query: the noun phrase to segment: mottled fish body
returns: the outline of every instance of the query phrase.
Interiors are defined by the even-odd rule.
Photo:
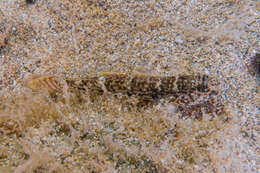
[[[60,97],[64,91],[76,95],[76,105],[84,101],[84,98],[88,97],[93,101],[99,98],[98,96],[110,94],[115,95],[124,95],[139,100],[136,105],[139,107],[146,107],[147,105],[156,104],[161,99],[165,99],[176,105],[183,116],[191,116],[201,120],[203,112],[214,116],[224,114],[224,105],[221,101],[221,97],[216,89],[218,85],[214,79],[210,78],[206,75],[201,74],[193,75],[163,76],[148,75],[142,74],[130,75],[119,73],[114,73],[104,72],[95,76],[76,79],[65,79],[64,82],[59,82],[54,76],[48,75],[44,75],[33,79],[28,82],[28,86],[35,90],[47,90],[53,98],[57,99],[57,92]]]

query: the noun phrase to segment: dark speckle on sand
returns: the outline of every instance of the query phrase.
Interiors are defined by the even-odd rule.
[[[26,0],[26,4],[31,5],[31,4],[35,4],[36,0]]]

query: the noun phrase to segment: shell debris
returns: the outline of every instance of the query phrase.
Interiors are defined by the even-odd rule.
[[[47,90],[49,92],[55,92],[61,90],[61,86],[60,85],[55,78],[55,76],[49,75],[44,75],[36,77],[35,77],[27,82],[27,85],[32,89],[36,91],[45,90]]]

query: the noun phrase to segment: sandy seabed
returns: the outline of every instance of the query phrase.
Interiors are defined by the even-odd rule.
[[[90,0],[0,0],[0,173],[30,173],[89,172],[93,173],[102,172],[136,172],[211,173],[256,173],[260,171],[259,162],[259,106],[260,100],[258,79],[250,67],[251,57],[259,52],[260,4],[258,0],[222,0],[194,1],[172,0],[159,1],[155,0],[136,1]],[[114,96],[95,97],[89,100],[89,95],[84,96],[86,101],[80,102],[68,94],[63,94],[64,101],[56,101],[46,92],[38,92],[28,88],[27,81],[39,75],[54,75],[60,80],[71,78],[83,79],[101,72],[108,72],[130,74],[141,74],[161,76],[176,76],[203,73],[219,82],[218,92],[225,107],[225,115],[211,117],[204,115],[202,119],[181,116],[175,106],[165,101],[141,110],[125,109],[121,100]],[[133,103],[136,98],[131,98]]]

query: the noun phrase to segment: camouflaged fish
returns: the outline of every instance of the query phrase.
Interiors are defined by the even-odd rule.
[[[68,93],[76,93],[77,97],[81,97],[82,95],[99,96],[108,93],[114,95],[121,94],[130,97],[135,97],[140,100],[139,105],[144,105],[148,103],[154,103],[161,99],[166,98],[178,105],[180,111],[187,116],[195,111],[195,114],[199,114],[201,116],[203,108],[204,112],[217,114],[222,111],[223,107],[216,97],[218,94],[216,90],[216,81],[210,78],[206,75],[189,75],[167,76],[157,76],[140,74],[132,75],[117,73],[103,72],[95,76],[77,79],[66,79],[64,83],[66,87],[63,86],[58,82],[54,76],[48,75],[41,76],[33,79],[28,82],[28,86],[34,90],[46,90],[50,93],[54,93],[63,92],[65,87]]]

